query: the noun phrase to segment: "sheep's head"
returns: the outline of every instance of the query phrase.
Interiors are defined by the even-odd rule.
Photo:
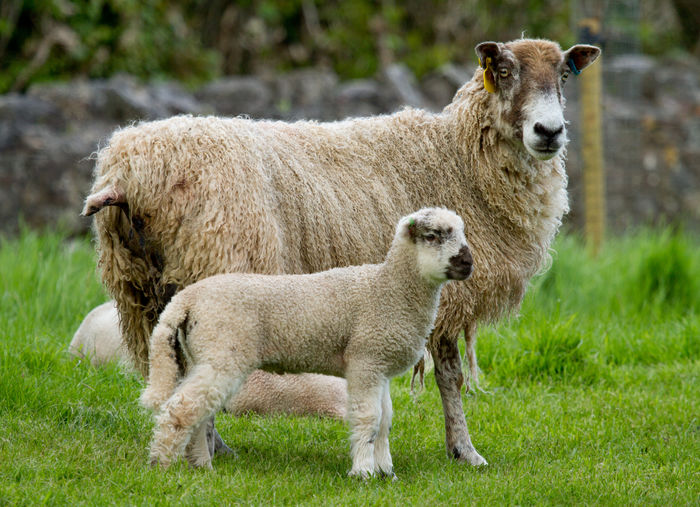
[[[398,233],[415,246],[417,254],[416,258],[419,271],[423,277],[437,283],[441,283],[450,280],[465,280],[471,275],[473,262],[472,256],[464,234],[464,224],[461,218],[453,212],[444,208],[424,208],[403,218],[399,224]]]
[[[568,141],[563,113],[564,103],[562,92],[563,85],[570,74],[577,74],[595,60],[601,52],[598,47],[586,45],[575,45],[563,53],[558,44],[550,41],[521,39],[507,43],[484,42],[475,47],[483,72],[484,89],[490,93],[497,110],[496,126],[504,136],[522,142],[528,153],[541,160],[548,160],[560,153]]]

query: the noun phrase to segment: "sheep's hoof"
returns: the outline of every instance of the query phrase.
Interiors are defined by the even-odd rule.
[[[466,449],[455,446],[452,450],[452,457],[460,462],[464,462],[468,463],[473,466],[487,466],[488,464],[486,460],[471,446]]]
[[[153,469],[156,468],[163,470],[167,469],[170,465],[169,461],[160,460],[158,457],[151,457],[149,463],[149,467]]]
[[[378,476],[382,479],[387,479],[393,482],[397,481],[398,479],[392,468],[392,470],[388,473],[381,470],[378,472]]]
[[[373,477],[374,473],[372,470],[351,470],[347,473],[349,477],[358,479],[363,480],[367,480]]]
[[[195,469],[208,470],[213,470],[213,466],[212,465],[211,460],[208,460],[205,459],[201,460],[195,460],[191,461],[187,460],[191,468]]]

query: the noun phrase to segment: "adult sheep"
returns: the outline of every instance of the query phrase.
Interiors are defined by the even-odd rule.
[[[333,123],[252,121],[243,119],[177,117],[118,130],[98,154],[94,186],[83,211],[87,216],[102,210],[95,219],[102,278],[118,305],[127,344],[137,366],[146,374],[150,333],[166,303],[176,291],[204,277],[223,272],[310,273],[340,266],[380,262],[392,239],[393,223],[410,211],[429,205],[452,208],[465,220],[468,241],[473,250],[475,271],[468,283],[444,287],[436,326],[427,346],[433,355],[435,377],[442,397],[448,454],[476,466],[487,463],[471,444],[460,397],[463,378],[457,339],[464,330],[470,371],[475,376],[474,340],[478,323],[492,321],[518,308],[530,278],[545,264],[551,243],[568,208],[564,162],[567,138],[563,112],[562,84],[570,72],[578,73],[599,56],[599,48],[579,44],[565,51],[551,41],[522,39],[507,43],[485,42],[475,47],[482,66],[439,114],[408,108],[391,115],[352,119]]]

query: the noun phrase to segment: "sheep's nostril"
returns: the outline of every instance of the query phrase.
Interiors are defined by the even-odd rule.
[[[460,253],[462,257],[464,265],[470,265],[473,263],[473,259],[470,251],[468,247],[463,245],[460,249]]]
[[[470,251],[467,246],[463,246],[455,256],[450,259],[450,263],[454,268],[462,270],[470,270],[473,263],[473,259]]]
[[[550,128],[545,126],[538,122],[539,123],[535,123],[534,128],[535,133],[550,140],[563,132],[564,126],[560,125],[556,128]]]

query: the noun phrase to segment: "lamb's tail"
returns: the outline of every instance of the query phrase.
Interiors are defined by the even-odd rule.
[[[178,340],[178,331],[186,320],[188,312],[185,303],[178,299],[173,299],[166,307],[162,313],[150,339],[149,356],[150,365],[149,370],[148,383],[139,400],[143,406],[157,412],[173,393],[184,366],[178,362],[178,357],[183,358],[182,352],[177,349],[182,346]]]
[[[466,344],[465,355],[467,361],[469,373],[469,378],[466,383],[466,392],[475,391],[480,391],[489,394],[489,392],[481,388],[479,380],[479,369],[477,361],[475,349],[476,333],[472,333],[465,331],[465,340]]]

